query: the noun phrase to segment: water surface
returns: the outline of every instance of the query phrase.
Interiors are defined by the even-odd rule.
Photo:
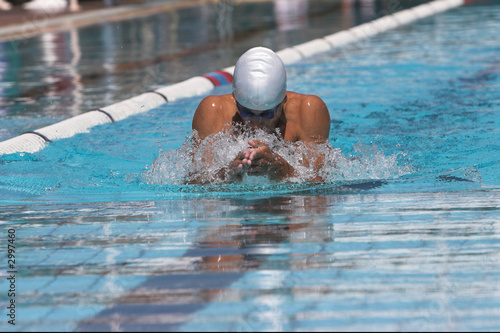
[[[177,154],[189,136],[192,116],[201,96],[169,103],[148,113],[94,128],[91,132],[55,142],[36,154],[14,154],[0,157],[0,221],[5,238],[9,228],[16,228],[18,256],[18,330],[162,330],[185,331],[264,330],[311,331],[322,330],[451,331],[497,331],[500,327],[500,243],[499,114],[500,92],[498,39],[500,8],[496,2],[489,5],[466,6],[383,34],[351,46],[309,58],[288,68],[289,90],[317,94],[325,100],[333,118],[329,143],[347,159],[352,158],[359,164],[334,167],[327,183],[183,185],[166,176],[154,183],[147,176],[152,167],[162,154]],[[229,86],[214,90],[216,94],[228,93]],[[0,290],[7,290],[7,279],[1,279]],[[163,164],[177,176],[183,171]],[[4,253],[0,271],[5,273],[6,257]],[[11,330],[3,320],[0,329]]]

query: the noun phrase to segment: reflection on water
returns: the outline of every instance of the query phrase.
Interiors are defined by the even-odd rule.
[[[2,114],[5,130],[1,132],[0,141],[27,131],[39,128],[70,116],[106,106],[155,88],[182,81],[190,77],[233,65],[241,54],[249,48],[256,45],[267,46],[277,50],[331,33],[338,29],[336,17],[341,16],[336,3],[316,0],[308,2],[304,1],[276,4],[276,12],[272,2],[246,3],[236,3],[225,1],[186,7],[145,18],[97,25],[65,31],[45,33],[39,36],[2,43],[2,61],[7,71],[2,77]]]
[[[155,88],[182,81],[190,77],[233,65],[241,54],[249,48],[256,45],[266,46],[277,50],[326,35],[361,22],[351,16],[370,11],[371,17],[383,14],[387,4],[380,0],[359,7],[356,2],[348,2],[341,11],[337,2],[318,0],[296,0],[252,3],[236,3],[229,1],[203,4],[175,10],[145,18],[97,25],[65,31],[45,33],[39,36],[2,43],[3,61],[7,70],[2,76],[2,107],[1,116],[6,123],[0,134],[0,141],[27,131],[39,128],[77,114],[106,106]],[[367,13],[362,20],[370,17]]]
[[[251,47],[261,45],[277,50],[318,38],[387,13],[390,9],[386,1],[345,1],[341,9],[337,1],[311,0],[277,1],[270,2],[246,3],[226,1],[190,6],[144,18],[97,25],[65,31],[45,33],[39,36],[2,43],[2,61],[6,69],[1,77],[2,90],[0,94],[2,101],[0,116],[5,124],[0,132],[0,140],[4,140],[24,132],[42,127],[77,114],[106,106],[156,88],[185,80],[190,77],[233,65],[241,54]],[[400,1],[400,7],[418,5],[413,0]]]
[[[189,265],[183,270],[166,271],[162,268],[140,285],[114,301],[114,305],[101,312],[96,316],[83,322],[76,330],[103,329],[118,328],[122,330],[133,330],[137,328],[152,330],[175,330],[191,315],[213,301],[219,302],[229,287],[243,277],[246,272],[263,268],[270,256],[289,252],[281,250],[279,245],[288,240],[291,234],[300,230],[304,230],[312,223],[320,223],[314,218],[306,218],[303,222],[298,219],[300,214],[294,210],[303,211],[306,215],[322,213],[326,207],[327,197],[310,197],[304,198],[279,197],[253,200],[228,200],[221,206],[221,201],[215,201],[213,207],[202,205],[203,210],[194,209],[198,218],[207,222],[217,216],[223,221],[229,221],[234,217],[240,219],[221,226],[218,220],[200,228],[194,243],[178,261]],[[246,210],[255,217],[250,218],[240,217],[240,213]],[[220,214],[228,204],[233,209],[222,217]],[[277,219],[273,216],[270,220],[268,214],[284,215]],[[309,240],[314,241],[314,233],[309,231]],[[321,233],[321,239],[325,240],[328,234]],[[257,216],[263,214],[262,219]]]
[[[498,214],[499,200],[491,192],[479,190],[464,196],[462,192],[420,193],[376,193],[340,194],[321,196],[241,197],[233,199],[208,199],[138,202],[119,202],[72,205],[36,205],[28,209],[18,206],[4,206],[0,219],[14,221],[22,252],[37,250],[33,256],[21,255],[20,278],[24,291],[18,301],[35,316],[24,319],[22,328],[46,328],[72,330],[159,330],[201,331],[268,330],[279,326],[281,330],[346,329],[367,330],[372,327],[388,330],[438,329],[437,330],[498,328],[498,284],[500,252]]]
[[[7,80],[6,74],[8,69],[8,59],[5,58],[5,54],[4,49],[5,45],[1,43],[0,44],[0,117],[4,117],[5,116],[7,111],[5,107],[4,108],[5,91],[7,84],[5,83]],[[2,136],[1,132],[0,133],[0,137],[3,137]],[[0,127],[0,131],[2,130]]]
[[[279,30],[292,30],[303,29],[307,28],[307,23],[308,19],[307,15],[308,9],[308,0],[274,0],[274,15],[276,19]]]
[[[81,80],[81,76],[77,69],[82,55],[80,46],[78,33],[76,29],[72,29],[66,34],[49,33],[43,34],[40,38],[41,59],[47,68],[53,69],[46,72],[46,76],[41,79],[40,84],[44,84],[42,90],[43,98],[52,101],[71,96],[71,99],[47,105],[44,112],[55,115],[62,112],[61,107],[65,109],[63,115],[74,116],[80,114],[83,101],[83,86]]]

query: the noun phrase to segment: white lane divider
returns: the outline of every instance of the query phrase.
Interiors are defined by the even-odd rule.
[[[163,104],[167,101],[165,98],[158,94],[150,92],[147,92],[140,95],[131,98],[100,109],[111,116],[114,121],[119,121],[127,118],[133,115],[146,112]]]
[[[22,152],[33,153],[42,149],[51,141],[70,137],[76,134],[88,132],[93,127],[104,124],[125,119],[131,116],[151,110],[169,101],[173,101],[184,98],[202,95],[211,91],[215,86],[231,84],[234,67],[233,66],[201,76],[197,76],[184,81],[149,92],[140,95],[96,110],[91,111],[43,128],[29,132],[8,140],[0,142],[0,155],[17,153]],[[364,24],[295,46],[278,51],[277,53],[286,65],[297,62],[304,58],[358,41],[411,22],[431,16],[462,5],[467,0],[437,0],[394,13]]]

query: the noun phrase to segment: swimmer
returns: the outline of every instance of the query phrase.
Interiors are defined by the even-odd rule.
[[[197,108],[192,121],[192,129],[197,131],[200,140],[205,140],[213,134],[225,131],[230,133],[243,127],[262,130],[274,134],[286,143],[302,142],[307,149],[301,163],[308,168],[312,162],[314,169],[319,170],[323,164],[324,156],[316,148],[318,144],[328,142],[330,127],[330,116],[327,106],[320,97],[287,91],[286,83],[287,79],[285,67],[279,56],[268,48],[257,47],[249,50],[240,57],[235,66],[232,85],[233,89],[232,94],[217,96],[209,96],[203,99]],[[248,141],[249,147],[240,152],[221,174],[216,177],[231,181],[240,181],[245,174],[250,175],[268,176],[271,181],[283,181],[296,175],[296,170],[283,158],[262,141],[257,139]],[[323,181],[320,176],[316,175],[311,181]],[[200,182],[195,179],[191,183]]]

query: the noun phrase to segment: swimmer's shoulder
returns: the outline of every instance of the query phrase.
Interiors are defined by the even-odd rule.
[[[231,119],[235,112],[233,109],[235,108],[233,98],[231,94],[224,95],[213,95],[205,97],[200,103],[197,108],[194,115],[192,125],[192,129],[198,131],[199,136],[203,139],[209,135],[221,131],[226,123]]]
[[[319,96],[310,94],[303,94],[292,92],[287,92],[287,104],[290,104],[290,115],[300,126],[300,134],[301,140],[308,141],[321,141],[329,137],[330,125],[331,121],[329,111],[324,101]]]

